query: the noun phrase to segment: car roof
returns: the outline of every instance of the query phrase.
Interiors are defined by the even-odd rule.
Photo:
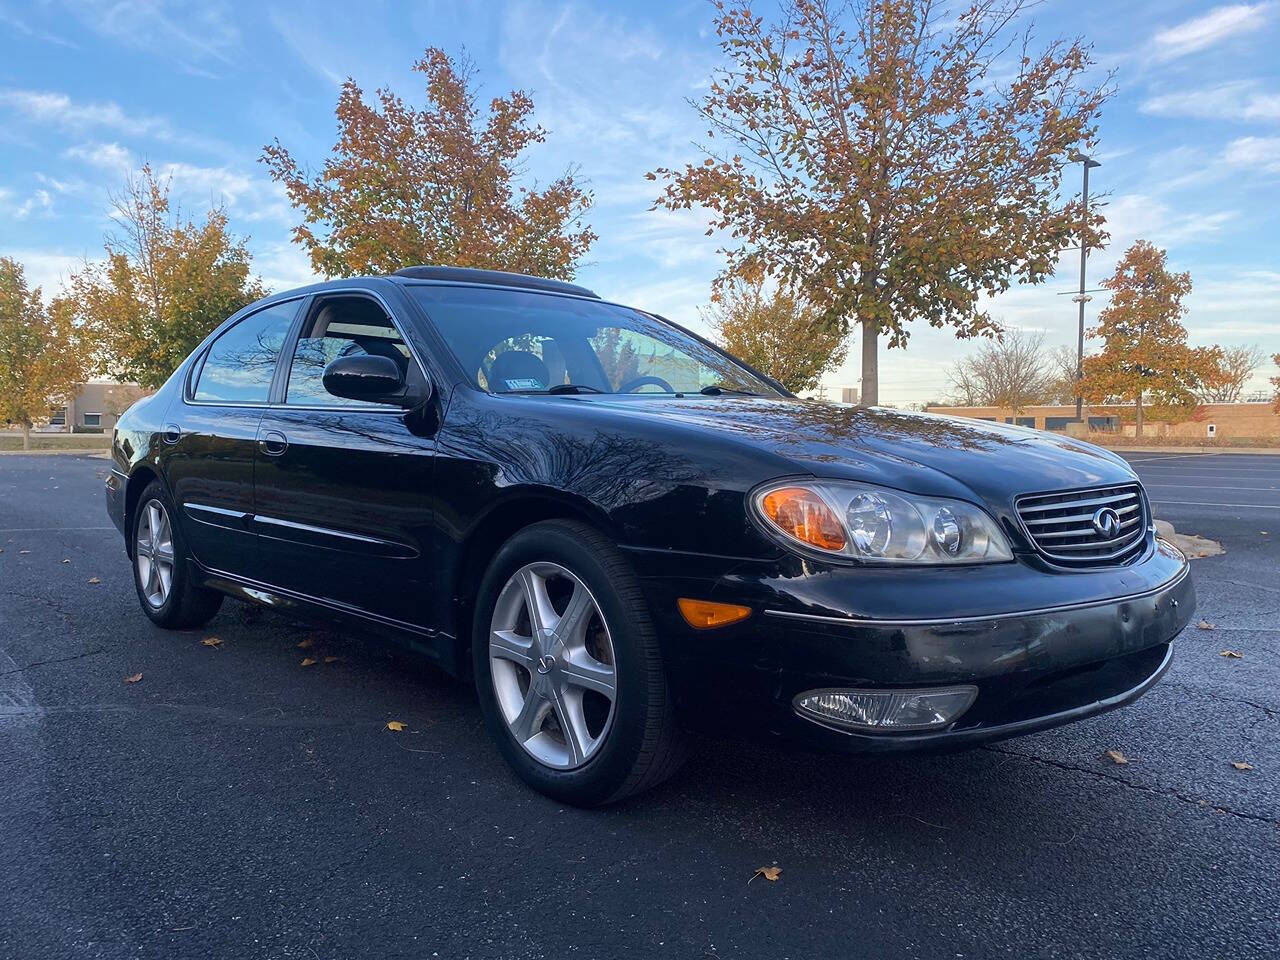
[[[513,287],[542,290],[598,299],[598,295],[589,289],[579,285],[563,281],[504,271],[446,266],[423,266],[406,267],[394,272],[391,276],[411,280],[428,280]]]

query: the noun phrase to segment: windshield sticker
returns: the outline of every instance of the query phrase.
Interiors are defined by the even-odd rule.
[[[507,390],[532,390],[543,389],[544,385],[538,379],[530,378],[524,379],[508,379],[504,380]]]

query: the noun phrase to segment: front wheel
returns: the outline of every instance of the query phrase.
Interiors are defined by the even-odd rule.
[[[172,505],[160,481],[153,481],[143,490],[133,517],[133,565],[135,584],[142,611],[154,622],[163,627],[177,629],[202,626],[216,614],[222,603],[223,595],[194,583],[184,542],[174,522]]]
[[[477,601],[473,642],[474,670],[485,723],[513,769],[531,786],[561,801],[584,806],[601,805],[652,787],[674,773],[683,757],[683,740],[675,721],[662,662],[649,613],[633,573],[617,549],[595,529],[572,520],[538,523],[513,536],[498,552],[482,581]]]

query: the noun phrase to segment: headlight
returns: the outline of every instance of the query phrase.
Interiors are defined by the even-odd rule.
[[[1013,559],[1006,540],[985,510],[965,501],[916,496],[866,484],[841,481],[784,481],[760,489],[752,499],[752,507],[770,531],[781,535],[782,540],[824,554],[871,561],[928,564],[999,562]]]

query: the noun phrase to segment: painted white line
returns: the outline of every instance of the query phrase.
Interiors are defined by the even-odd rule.
[[[1178,455],[1158,456],[1141,459],[1134,459],[1127,461],[1131,463],[1142,463],[1166,460],[1195,458],[1223,456],[1221,454],[1187,454],[1183,455]]]
[[[1169,483],[1148,483],[1144,485],[1149,489],[1156,488],[1181,489],[1224,489],[1222,485],[1204,485]],[[1231,485],[1225,489],[1234,490],[1265,491],[1280,491],[1280,487],[1273,486],[1269,487],[1248,487]]]
[[[1227,503],[1196,501],[1178,501],[1153,498],[1152,502],[1161,504],[1176,505],[1191,505],[1215,507],[1257,509],[1267,509],[1280,510],[1280,505]]]
[[[0,528],[0,534],[7,533],[48,532],[104,531],[117,529],[112,526],[79,526],[75,527],[51,527],[29,528]]]

